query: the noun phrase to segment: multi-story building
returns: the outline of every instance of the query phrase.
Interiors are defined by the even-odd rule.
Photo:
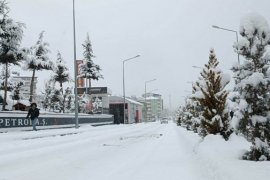
[[[154,121],[159,118],[160,118],[163,110],[163,100],[161,95],[159,94],[149,93],[141,95],[143,96],[141,97],[143,98],[139,98],[138,101],[144,104],[143,112],[144,116],[144,120],[147,121]]]
[[[22,99],[29,100],[30,96],[30,86],[32,78],[33,77],[25,76],[13,76],[14,81],[19,82],[23,82],[23,86],[22,84],[20,91],[20,95],[24,98]],[[35,102],[37,98],[37,77],[34,78],[33,93],[33,102]]]

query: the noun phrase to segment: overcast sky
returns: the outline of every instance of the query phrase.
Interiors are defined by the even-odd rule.
[[[231,29],[238,30],[241,18],[250,12],[257,12],[270,21],[269,0],[262,0],[258,1],[252,0],[76,0],[77,59],[82,59],[82,44],[88,32],[92,42],[93,50],[96,57],[93,61],[101,66],[104,79],[93,83],[94,86],[106,86],[110,88],[114,95],[122,95],[122,60],[140,54],[141,57],[126,64],[126,94],[140,96],[144,91],[145,81],[156,78],[157,80],[148,84],[147,91],[158,89],[155,93],[159,93],[164,97],[164,106],[169,107],[169,95],[171,95],[171,103],[174,108],[183,103],[185,97],[192,88],[188,81],[194,81],[198,78],[200,70],[192,68],[193,65],[200,66],[208,62],[209,49],[214,48],[222,69],[226,72],[230,72],[230,68],[237,60],[237,56],[234,52],[232,46],[236,39],[234,33],[213,29],[212,24]],[[11,11],[11,15],[16,21],[20,21],[26,24],[23,42],[23,46],[29,47],[35,43],[40,32],[45,30],[45,40],[50,43],[51,57],[55,61],[57,51],[61,52],[69,67],[73,78],[73,46],[72,11],[72,0],[8,0]],[[39,90],[44,89],[44,82],[48,77],[48,72],[37,73]],[[22,73],[27,75],[27,71]]]

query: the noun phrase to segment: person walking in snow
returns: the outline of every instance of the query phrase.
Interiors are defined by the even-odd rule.
[[[36,125],[38,122],[39,112],[39,108],[38,110],[37,105],[36,103],[32,103],[30,107],[31,107],[28,112],[26,119],[28,119],[30,116],[31,121],[32,119],[33,130],[37,131],[36,126]]]

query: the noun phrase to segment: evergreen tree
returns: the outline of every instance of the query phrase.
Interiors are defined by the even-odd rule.
[[[63,83],[67,82],[71,80],[68,68],[66,65],[66,64],[61,55],[60,52],[58,52],[57,57],[56,63],[53,69],[53,74],[51,80],[52,80],[59,83],[61,89],[62,95],[63,93]]]
[[[19,65],[19,61],[23,59],[24,55],[24,52],[20,48],[21,40],[22,40],[24,24],[20,23],[21,22],[16,22],[11,18],[8,16],[9,12],[9,8],[5,0],[4,1],[0,1],[0,63],[4,65],[5,65],[5,81],[3,105],[2,109],[5,110],[6,102],[7,104],[8,78],[8,68],[10,64],[17,65]]]
[[[192,116],[191,117],[191,128],[195,133],[199,133],[199,134],[204,136],[205,134],[203,130],[202,132],[201,126],[200,128],[202,116],[203,112],[204,112],[203,107],[200,103],[194,96],[199,90],[195,88],[194,89],[194,85],[192,82],[192,93],[189,97],[189,104],[190,104],[188,109]]]
[[[62,95],[61,97],[61,91],[58,89],[53,88],[53,90],[51,96],[51,107],[55,113],[55,110],[57,110],[61,112],[61,101],[62,103],[61,99]]]
[[[54,91],[54,83],[50,81],[49,81],[45,83],[45,92],[42,94],[44,94],[43,105],[43,106],[46,111],[47,107],[50,111],[52,106],[51,103],[52,105],[51,101],[52,95]]]
[[[252,142],[253,146],[251,147],[251,151],[244,155],[244,159],[255,160],[270,160],[270,82],[270,58],[269,53],[266,52],[267,48],[270,43],[270,30],[267,21],[259,15],[255,14],[250,14],[241,20],[240,31],[242,38],[234,47],[238,53],[244,57],[243,64],[234,66],[232,69],[234,71],[235,85],[234,91],[235,91],[234,101],[238,104],[238,109],[234,114],[234,119],[239,122],[238,127],[240,132],[246,135]]]
[[[190,97],[186,97],[185,105],[181,108],[181,112],[180,114],[181,116],[179,118],[179,124],[184,127],[186,127],[187,130],[192,130],[192,122],[193,114],[191,113],[192,109],[192,99],[191,101]]]
[[[53,66],[53,63],[49,60],[49,56],[48,55],[49,51],[48,47],[49,45],[48,43],[43,41],[44,33],[44,31],[42,31],[39,36],[39,38],[35,45],[30,48],[28,52],[29,54],[29,59],[28,57],[25,61],[24,69],[32,71],[32,77],[30,87],[30,97],[29,101],[32,102],[33,96],[34,80],[36,72],[37,71],[48,70],[52,70]]]
[[[86,111],[86,102],[89,100],[86,99],[85,92],[82,96],[78,96],[78,112],[83,113],[87,112]]]
[[[58,52],[57,57],[56,63],[53,69],[53,74],[51,78],[52,81],[57,82],[59,83],[60,87],[60,93],[61,93],[59,97],[60,102],[59,103],[61,107],[60,112],[65,112],[65,106],[66,98],[66,94],[64,94],[63,85],[63,83],[67,82],[71,80],[69,73],[68,68],[65,63],[65,62],[62,57],[60,53],[61,52]]]
[[[180,106],[176,113],[177,125],[180,126],[182,125],[183,114],[184,112],[183,113],[184,106]]]
[[[13,93],[12,98],[14,100],[18,100],[22,99],[20,92],[21,88],[21,87],[23,84],[23,82],[16,82],[14,85]]]
[[[10,75],[10,71],[8,69],[7,77],[8,81],[6,87],[5,85],[5,77],[6,79],[5,75],[6,75],[5,69],[6,71],[5,64],[1,72],[0,81],[0,90],[5,90],[5,86],[7,89],[8,92],[13,92],[11,93],[12,99],[13,100],[18,100],[22,98],[20,94],[20,90],[22,85],[24,84],[22,83],[24,82],[20,81],[19,82]]]
[[[88,79],[89,83],[89,88],[91,88],[91,79],[94,80],[98,80],[103,77],[100,73],[101,69],[99,65],[95,64],[92,59],[94,58],[91,42],[88,34],[87,33],[87,37],[84,43],[85,44],[82,44],[84,52],[83,51],[84,60],[83,64],[80,65],[80,70],[78,74],[78,77],[80,77]]]
[[[70,112],[73,112],[75,110],[74,99],[74,95],[72,94],[72,90],[71,90],[72,88],[67,87],[65,90],[65,92],[64,97],[66,102],[63,104],[65,104],[65,108]]]
[[[0,83],[0,90],[5,90],[5,89],[10,92],[12,91],[14,87],[14,83],[10,80],[10,72],[9,67],[7,73],[6,70],[8,68],[4,67],[7,65],[4,65],[2,71],[1,70]],[[7,78],[7,83],[6,81]]]
[[[232,132],[229,119],[229,113],[226,107],[226,101],[228,92],[223,89],[229,82],[228,78],[223,74],[217,67],[219,63],[214,52],[214,50],[210,50],[210,54],[208,64],[205,64],[205,67],[201,73],[201,78],[196,83],[193,88],[196,93],[193,97],[195,100],[199,102],[202,107],[204,107],[203,112],[201,118],[201,127],[205,134],[205,135],[210,134],[220,134],[227,140]]]

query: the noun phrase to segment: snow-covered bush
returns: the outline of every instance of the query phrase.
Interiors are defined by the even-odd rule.
[[[236,109],[234,117],[235,122],[238,122],[238,131],[246,135],[252,142],[253,146],[251,147],[251,151],[244,155],[244,159],[255,160],[270,160],[270,86],[270,56],[267,50],[267,48],[270,42],[270,30],[267,21],[261,16],[257,14],[250,14],[241,19],[240,32],[242,39],[234,45],[236,51],[244,57],[243,63],[240,65],[235,65],[232,69],[234,73],[235,85],[234,92],[235,90],[234,102],[238,104],[238,109]]]

